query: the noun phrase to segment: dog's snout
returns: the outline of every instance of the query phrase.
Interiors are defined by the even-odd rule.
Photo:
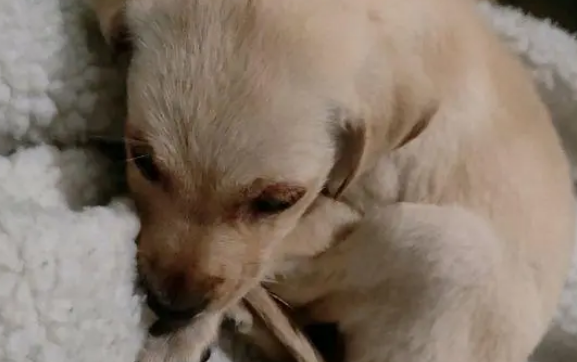
[[[191,319],[205,310],[209,303],[208,297],[200,296],[186,296],[186,303],[167,300],[167,298],[162,298],[150,291],[148,291],[146,300],[148,307],[156,314],[159,319],[178,321],[179,320],[186,320]]]
[[[149,307],[160,319],[169,320],[186,320],[194,317],[206,309],[210,301],[207,292],[195,287],[187,282],[186,276],[181,273],[176,273],[169,277],[165,278],[163,282],[153,288],[147,287],[147,303]]]
[[[148,249],[141,252],[138,260],[137,267],[139,286],[146,296],[146,301],[150,309],[161,319],[168,321],[179,321],[191,319],[204,311],[212,305],[218,305],[226,295],[236,281],[230,277],[226,278],[214,273],[209,273],[203,265],[199,266],[195,259],[185,252],[181,253],[177,256],[164,254],[157,250],[152,251]]]

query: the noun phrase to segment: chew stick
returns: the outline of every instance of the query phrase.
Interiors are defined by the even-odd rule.
[[[244,299],[254,313],[263,321],[265,325],[296,360],[298,362],[324,362],[324,359],[301,330],[292,323],[277,303],[267,291],[260,285],[249,292]]]

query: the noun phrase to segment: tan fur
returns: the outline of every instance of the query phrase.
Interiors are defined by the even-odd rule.
[[[472,0],[295,0],[280,2],[253,0],[126,0],[125,22],[135,42],[128,80],[128,134],[149,145],[162,180],[150,183],[136,167],[129,167],[128,180],[143,221],[139,250],[140,272],[157,293],[177,293],[172,306],[185,306],[201,294],[211,302],[190,326],[169,340],[151,340],[142,361],[197,361],[202,347],[214,340],[221,316],[261,281],[291,305],[302,307],[313,321],[337,322],[346,340],[346,361],[524,362],[543,334],[552,315],[568,266],[575,230],[575,210],[567,162],[548,114],[526,72],[476,14]],[[245,209],[264,189],[272,188],[278,198],[307,190],[288,210],[269,217],[230,217]],[[341,218],[343,206],[361,220]],[[322,190],[340,202],[318,199]]]
[[[272,300],[264,289],[260,288],[255,288],[248,292],[245,298],[247,302],[263,321],[265,325],[278,339],[288,350],[291,356],[295,358],[297,362],[323,362],[322,356],[316,351],[307,338],[300,330],[297,325],[291,324],[276,303]],[[255,338],[252,340],[263,340],[263,338]],[[280,349],[276,348],[273,353]]]

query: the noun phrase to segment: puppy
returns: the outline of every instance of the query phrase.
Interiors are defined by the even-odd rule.
[[[568,266],[574,235],[575,210],[568,165],[548,114],[526,72],[483,23],[470,0],[295,0],[280,2],[257,0],[110,0],[99,12],[104,33],[126,29],[132,41],[133,55],[129,69],[127,137],[141,141],[127,149],[134,161],[128,168],[128,181],[143,223],[139,241],[138,265],[157,313],[166,318],[192,319],[190,325],[167,339],[150,339],[141,361],[197,361],[216,335],[222,316],[261,281],[292,306],[300,308],[311,321],[336,323],[345,339],[345,361],[352,362],[442,361],[447,362],[524,362],[545,331],[553,313]],[[334,202],[318,203],[321,193],[342,203],[362,217],[353,225],[327,223],[320,239],[317,228],[339,211]]]

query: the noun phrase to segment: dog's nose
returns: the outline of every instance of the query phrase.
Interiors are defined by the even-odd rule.
[[[192,319],[203,311],[208,306],[208,299],[201,297],[190,297],[186,298],[186,304],[182,305],[174,305],[165,301],[157,296],[155,293],[149,291],[147,294],[146,301],[149,308],[156,314],[159,319],[176,321]]]

